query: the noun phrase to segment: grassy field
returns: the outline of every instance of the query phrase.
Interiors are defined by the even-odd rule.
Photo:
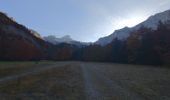
[[[8,81],[10,82],[3,84],[2,82],[0,85],[0,96],[1,100],[19,100],[17,99],[24,100],[50,100],[81,100],[79,99],[83,100],[84,94],[82,90],[83,90],[83,81],[81,76],[80,67],[73,63],[71,65],[55,63],[56,68],[48,69],[44,71],[39,72],[35,74],[28,75],[20,78],[15,79],[17,80]],[[39,67],[42,65],[50,66],[53,65],[54,67],[54,62],[40,62],[39,64],[32,62],[26,62],[18,63],[15,62],[14,66],[10,66],[14,64],[12,63],[8,63],[10,64],[4,63],[1,65],[5,65],[9,66],[6,70],[16,73],[20,73],[21,71],[29,69],[35,67],[33,66]],[[17,68],[21,69],[19,70],[18,71],[20,72],[17,72]]]
[[[96,70],[100,75],[102,74],[106,77],[110,79],[110,81],[114,82],[121,87],[124,91],[127,90],[130,92],[128,93],[132,92],[136,94],[144,100],[170,100],[170,69],[165,67],[148,66],[136,65],[115,64],[108,64],[102,63],[98,64],[94,63],[91,63],[91,67],[92,65],[93,67],[94,74]],[[129,99],[127,100],[131,100],[133,99]],[[122,100],[126,99],[124,98],[125,99],[120,99]]]
[[[40,61],[42,62],[0,62],[0,100],[164,100],[170,100],[170,69],[158,67],[148,66],[128,65],[120,64],[98,63],[71,62],[52,62],[44,61],[46,62]],[[95,92],[98,92],[98,98],[102,97],[106,99],[96,99],[95,96],[96,96]],[[83,75],[86,71],[86,77]],[[94,99],[88,99],[93,97],[94,95]],[[88,96],[88,91],[91,97]],[[13,76],[18,75],[17,78]],[[90,92],[93,90],[94,94]],[[136,99],[136,97],[140,98],[141,99]],[[133,98],[132,96],[137,96]]]
[[[1,60],[0,65],[0,78],[7,76],[18,74],[23,72],[26,71],[34,69],[38,67],[49,65],[55,63],[53,62],[45,61],[41,62],[37,61],[31,61],[27,62],[29,61],[17,62],[10,62],[6,61],[8,62],[2,62]]]

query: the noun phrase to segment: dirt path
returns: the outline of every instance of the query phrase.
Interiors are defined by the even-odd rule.
[[[101,94],[99,90],[98,92],[96,85],[94,84],[96,84],[94,79],[88,69],[82,64],[81,65],[82,70],[83,74],[85,84],[84,82],[85,90],[85,92],[87,96],[86,99],[89,100],[93,100],[97,99],[98,100],[103,100],[100,98],[103,98],[102,94]]]
[[[103,67],[101,68],[99,67],[83,63],[85,64],[81,64],[81,67],[83,71],[85,83],[85,91],[87,95],[87,100],[143,100],[139,95],[118,84],[116,81],[110,79],[106,74],[104,74],[108,72],[104,72],[102,68],[105,68]]]

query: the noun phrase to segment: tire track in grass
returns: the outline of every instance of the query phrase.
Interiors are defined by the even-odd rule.
[[[104,74],[108,72],[104,72],[105,71],[101,69],[105,67],[99,67],[95,65],[91,64],[87,64],[83,63],[79,66],[81,66],[83,71],[85,83],[85,91],[87,96],[87,100],[144,100],[136,93],[135,93],[120,85],[115,81],[110,79],[109,76],[104,76],[106,75]]]
[[[86,97],[87,100],[104,100],[102,94],[101,94],[99,90],[98,92],[96,85],[95,87],[95,82],[94,81],[96,80],[94,80],[92,75],[91,75],[89,71],[86,67],[86,66],[83,65],[85,64],[80,64],[80,66],[82,69],[84,80],[85,89]]]

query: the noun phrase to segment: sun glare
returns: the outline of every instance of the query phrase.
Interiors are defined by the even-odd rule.
[[[144,19],[145,21],[147,17],[132,17],[134,18],[121,19],[117,20],[116,23],[115,27],[118,29],[128,26],[126,27],[132,27],[144,21]]]

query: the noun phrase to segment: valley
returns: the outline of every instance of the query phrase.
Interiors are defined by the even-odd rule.
[[[13,0],[1,0],[0,7],[0,100],[170,100],[170,7],[170,0],[141,0],[121,0],[86,0],[82,1],[74,0],[55,0],[47,1],[35,0],[21,1],[17,2]]]

